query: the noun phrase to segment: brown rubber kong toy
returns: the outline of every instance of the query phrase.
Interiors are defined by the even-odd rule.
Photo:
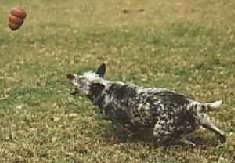
[[[23,8],[19,7],[15,7],[11,9],[9,16],[9,27],[11,30],[15,30],[19,29],[22,25],[27,15],[26,11]]]

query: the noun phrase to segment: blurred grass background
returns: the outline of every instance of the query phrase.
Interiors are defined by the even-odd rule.
[[[234,161],[235,141],[235,53],[235,2],[231,0],[224,1],[184,0],[167,1],[159,0],[129,0],[125,1],[117,0],[105,0],[101,1],[89,0],[71,0],[67,1],[57,0],[2,0],[0,6],[0,129],[0,162],[7,162],[130,162],[204,162],[216,162],[225,163]],[[136,141],[128,139],[120,143],[112,132],[113,126],[94,112],[93,107],[87,99],[69,96],[70,87],[64,76],[69,72],[79,72],[89,69],[94,69],[102,62],[107,62],[107,79],[114,80],[130,81],[147,87],[166,87],[196,98],[201,101],[210,101],[221,99],[225,102],[221,109],[210,114],[216,119],[216,124],[228,134],[228,141],[224,144],[215,144],[216,138],[210,132],[200,131],[195,134],[205,140],[205,144],[195,148],[181,147],[157,148],[142,140]],[[28,14],[26,21],[19,31],[12,32],[8,27],[8,14],[11,8],[18,5],[24,6]]]

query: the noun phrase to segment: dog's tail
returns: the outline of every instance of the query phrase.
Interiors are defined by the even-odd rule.
[[[220,100],[210,103],[204,103],[194,102],[190,104],[189,103],[189,108],[195,110],[196,110],[200,112],[205,112],[212,111],[220,107],[222,103],[222,100]]]

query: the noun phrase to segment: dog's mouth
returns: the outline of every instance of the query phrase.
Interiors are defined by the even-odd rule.
[[[75,77],[73,74],[67,74],[66,77],[72,84],[74,82],[72,81],[76,78]],[[74,88],[72,89],[70,94],[72,95],[76,95],[80,93],[78,92],[80,92],[78,88]]]
[[[76,95],[80,94],[79,91],[80,93],[79,89],[75,88],[71,91],[70,95],[71,94],[72,95]]]
[[[67,74],[66,76],[67,78],[74,87],[72,89],[70,94],[73,95],[80,95],[78,96],[86,95],[86,94],[79,83],[75,80],[78,80],[76,79],[77,77],[73,74]]]

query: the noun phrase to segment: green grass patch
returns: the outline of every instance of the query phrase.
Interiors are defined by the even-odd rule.
[[[95,1],[80,1],[72,0],[68,1],[36,0],[17,1],[3,0],[0,7],[1,11],[0,18],[0,155],[0,162],[132,162],[159,162],[163,163],[180,162],[234,162],[235,140],[235,107],[235,47],[235,34],[233,16],[233,11],[235,4],[232,0],[226,2],[198,1],[179,1],[169,2],[161,0],[153,1],[113,1],[105,0],[101,2]],[[206,143],[195,148],[181,147],[154,147],[149,141],[127,138],[123,141],[119,140],[114,131],[116,127],[95,113],[93,105],[84,97],[73,97],[69,95],[71,87],[66,80],[65,75],[72,72],[82,72],[86,70],[95,69],[102,62],[107,62],[107,79],[131,82],[148,87],[166,87],[196,98],[201,101],[210,101],[222,99],[225,104],[217,111],[210,114],[218,120],[217,125],[226,132],[228,139],[225,144],[217,144],[213,134],[201,130],[195,133],[195,140],[199,137]],[[16,5],[24,5],[29,14],[20,30],[13,32],[7,28],[7,18],[9,10]],[[123,13],[123,9],[128,9],[129,13]],[[142,12],[138,12],[139,7],[145,10]]]

